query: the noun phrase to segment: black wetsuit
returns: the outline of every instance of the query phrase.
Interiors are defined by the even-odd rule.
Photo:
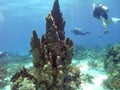
[[[104,18],[106,21],[108,18],[108,14],[107,16],[106,10],[105,12],[102,8],[102,6],[98,6],[94,9],[93,14],[93,16],[97,18],[98,19],[100,19],[100,17]]]
[[[91,35],[91,33],[89,32],[82,32],[79,30],[73,30],[72,32],[77,35],[84,35],[88,34]]]

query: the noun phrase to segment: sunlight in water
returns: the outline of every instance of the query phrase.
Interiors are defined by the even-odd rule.
[[[0,11],[0,22],[1,24],[4,20],[4,18],[2,14],[1,13]]]

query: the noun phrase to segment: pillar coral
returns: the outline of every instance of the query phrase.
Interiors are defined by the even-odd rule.
[[[48,14],[46,18],[46,32],[42,37],[41,42],[37,35],[36,31],[34,29],[33,34],[33,36],[31,40],[32,54],[34,58],[33,62],[34,66],[34,73],[36,73],[35,77],[37,78],[37,82],[43,90],[45,88],[51,90],[61,90],[62,86],[64,82],[64,78],[67,76],[68,72],[68,68],[71,63],[72,58],[73,54],[73,43],[71,39],[70,38],[66,38],[65,40],[65,35],[64,30],[65,22],[62,17],[62,13],[60,11],[59,4],[58,0],[55,0],[53,8],[51,12],[51,13]]]
[[[35,30],[33,30],[33,35],[31,39],[30,46],[31,44],[31,51],[34,59],[33,62],[33,67],[32,67],[28,69],[24,69],[21,71],[15,74],[11,79],[12,84],[11,86],[11,90],[21,90],[25,89],[26,90],[26,88],[30,90],[76,90],[78,89],[80,84],[81,84],[80,74],[80,70],[76,66],[72,66],[71,63],[72,58],[73,54],[73,43],[71,39],[69,38],[65,38],[64,28],[65,24],[65,22],[62,17],[62,12],[61,14],[59,4],[58,0],[55,0],[53,8],[51,12],[51,13],[48,14],[46,18],[46,33],[42,35],[41,41],[37,34]],[[29,82],[30,84],[30,85],[28,84]]]

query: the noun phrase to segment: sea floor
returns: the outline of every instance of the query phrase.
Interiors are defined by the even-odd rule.
[[[84,74],[88,74],[92,76],[93,77],[92,82],[93,83],[87,82],[82,81],[81,88],[77,90],[108,90],[110,89],[106,89],[104,88],[102,82],[103,84],[103,80],[107,79],[107,76],[104,70],[100,69],[101,70],[98,70],[89,66],[88,64],[88,60],[89,62],[90,60],[91,59],[87,58],[83,60],[77,60],[73,59],[72,62],[73,64],[80,68],[81,75]],[[0,89],[1,90],[10,90],[10,85],[5,86],[4,88]],[[25,66],[27,68],[33,64],[31,63],[30,63]],[[6,78],[9,79],[11,78]]]
[[[86,59],[79,61],[79,62],[78,64],[78,60],[73,60],[73,63],[79,67],[81,72],[81,76],[83,74],[88,74],[92,76],[93,76],[92,83],[86,82],[83,81],[81,85],[81,89],[77,89],[80,90],[110,90],[105,88],[104,89],[102,82],[103,84],[103,80],[107,79],[107,76],[104,70],[102,69],[98,70],[94,68],[92,68],[88,65],[88,61],[90,61],[90,59],[86,58],[88,59]]]

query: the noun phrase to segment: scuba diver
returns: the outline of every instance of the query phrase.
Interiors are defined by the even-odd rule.
[[[91,33],[89,32],[82,32],[81,29],[77,28],[74,28],[71,32],[75,34],[76,35],[88,35],[86,34],[91,35]]]
[[[109,8],[108,7],[103,5],[104,4],[100,4],[96,6],[94,3],[92,6],[94,11],[93,12],[93,16],[101,21],[102,24],[104,28],[104,35],[103,36],[107,33],[108,33],[107,25],[113,23],[117,24],[115,23],[120,22],[120,18],[110,18],[109,20],[107,13],[109,10]]]

